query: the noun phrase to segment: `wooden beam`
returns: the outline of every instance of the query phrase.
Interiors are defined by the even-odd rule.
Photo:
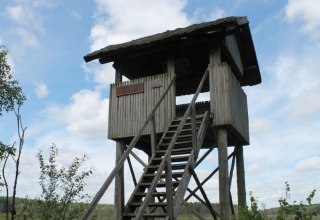
[[[229,188],[230,202],[230,206],[232,214],[233,215],[235,215],[235,211],[234,209],[232,197],[231,190],[232,181],[234,168],[236,155],[235,154],[232,158],[231,169],[230,167],[229,182]]]
[[[202,181],[201,183],[202,187],[207,181],[211,179],[212,175],[213,177],[215,173],[219,171],[219,166],[211,172],[208,176],[209,177],[204,178],[206,179]],[[195,188],[195,189],[190,192],[189,190],[189,194],[190,193],[186,198],[185,200],[187,201],[192,197],[190,196],[194,196],[196,191],[200,188],[198,187]],[[228,156],[228,160],[229,159],[234,155],[234,152],[232,153]]]
[[[142,166],[147,167],[147,164],[137,155],[132,151],[130,153]]]
[[[217,219],[217,214],[214,209],[213,209],[211,204],[201,184],[198,178],[196,173],[195,172],[192,168],[189,168],[190,171],[196,183],[199,187],[203,197],[207,204],[207,206],[209,209],[211,213],[213,218],[216,219]]]
[[[225,220],[229,220],[231,219],[230,206],[229,183],[228,170],[228,163],[227,136],[227,130],[225,129],[220,128],[218,131],[217,139],[218,145],[218,150],[219,172],[219,193],[220,213],[221,219]]]
[[[155,153],[157,144],[156,129],[156,125],[155,116],[154,114],[150,121],[151,133],[150,131],[151,145],[151,155],[153,156]]]
[[[237,174],[237,183],[238,197],[238,201],[239,209],[247,207],[246,206],[246,195],[245,176],[244,160],[243,153],[243,146],[236,146],[236,164],[237,170],[236,168]]]
[[[116,70],[115,75],[115,83],[123,82],[122,81],[122,75],[121,71],[117,65],[113,65]]]
[[[121,219],[124,209],[125,194],[124,193],[124,171],[123,167],[116,173],[115,178],[115,190],[114,199],[115,209],[115,213],[114,215],[115,219]],[[123,142],[119,141],[117,141],[116,146],[116,164],[118,163],[120,159],[124,152],[125,146]]]
[[[168,49],[167,62],[167,72],[171,74],[175,74],[175,62],[174,51],[175,50],[171,49],[169,51]]]
[[[219,170],[219,195],[220,211],[220,215],[221,219],[226,220],[231,220],[230,205],[229,187],[228,166],[228,154],[227,145],[228,147],[227,138],[227,130],[224,128],[218,128],[217,133],[218,152]],[[221,51],[219,43],[215,42],[209,42],[210,46],[209,57],[210,66],[219,65],[221,64]],[[216,103],[214,91],[214,84],[210,83],[210,103],[211,113],[214,113],[215,105]],[[211,70],[210,72],[210,79],[212,79],[213,75]],[[209,80],[212,82],[213,80]]]
[[[197,161],[195,165],[195,168],[209,155],[214,148],[214,146],[212,146],[212,147],[208,149],[206,153],[199,159]]]
[[[137,183],[137,182],[134,171],[131,161],[130,157],[129,155],[127,159],[129,167],[132,177],[133,182],[135,187],[136,187]]]

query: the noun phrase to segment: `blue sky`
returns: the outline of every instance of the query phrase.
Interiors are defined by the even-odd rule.
[[[284,195],[284,182],[288,180],[292,187],[292,200],[303,200],[312,189],[320,190],[320,145],[319,141],[320,119],[320,61],[320,2],[316,0],[231,0],[227,1],[219,0],[165,0],[161,1],[139,0],[134,1],[124,0],[67,1],[59,0],[1,0],[0,5],[0,43],[6,45],[10,52],[9,61],[13,68],[14,78],[18,79],[28,99],[22,109],[23,120],[27,128],[26,141],[22,159],[22,171],[19,184],[18,196],[36,196],[41,190],[37,186],[39,171],[35,155],[39,149],[45,149],[55,142],[60,149],[61,165],[70,163],[73,157],[86,154],[90,157],[85,166],[95,166],[95,172],[88,182],[87,192],[94,195],[114,165],[114,153],[115,143],[107,139],[108,85],[114,81],[114,72],[111,65],[100,65],[95,62],[85,64],[82,58],[85,54],[110,44],[118,43],[175,28],[228,16],[248,16],[263,80],[262,84],[245,88],[248,98],[251,145],[245,148],[245,158],[247,191],[253,191],[255,196],[268,207],[277,205],[277,200]],[[14,118],[12,113],[0,117],[0,138],[3,142],[12,143],[16,138]],[[217,155],[213,153],[199,170],[202,178],[216,165]],[[218,201],[217,186],[217,179],[213,179],[205,188],[213,202]],[[111,187],[102,201],[112,203],[113,192]],[[126,181],[126,191],[128,196],[133,187],[131,181]],[[141,167],[135,162],[136,171],[141,172]],[[314,202],[320,202],[318,193]],[[7,175],[11,176],[11,169]]]

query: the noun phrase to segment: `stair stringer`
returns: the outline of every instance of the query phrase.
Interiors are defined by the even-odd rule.
[[[177,191],[175,195],[173,204],[174,208],[174,218],[175,220],[177,216],[182,205],[183,199],[184,201],[184,196],[188,187],[191,177],[192,174],[190,173],[189,168],[190,166],[193,170],[194,169],[196,160],[197,158],[206,134],[210,121],[209,113],[205,111],[205,114],[197,135],[197,146],[196,151],[192,150],[188,162],[188,166],[185,167],[184,173],[180,181]]]

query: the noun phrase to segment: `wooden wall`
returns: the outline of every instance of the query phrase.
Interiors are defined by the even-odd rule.
[[[240,72],[240,74],[243,74],[243,64],[242,62],[240,53],[237,41],[235,36],[233,35],[229,35],[225,37],[225,44],[227,48],[230,53],[230,54],[238,68]]]
[[[222,63],[220,64],[215,64],[210,66],[210,74],[209,78],[210,88],[210,106],[211,110],[214,115],[213,126],[229,126],[236,131],[236,135],[240,135],[243,140],[244,144],[249,144],[249,132],[248,121],[247,100],[246,95],[240,85],[227,63]]]
[[[108,138],[113,139],[136,136],[136,134],[142,126],[148,116],[169,84],[173,77],[173,74],[165,73],[143,78],[136,79],[129,81],[113,84],[110,85],[109,117],[108,134]],[[162,102],[155,114],[156,124],[156,129],[157,133],[163,132],[168,125],[170,121],[175,114],[175,85],[173,85],[168,94]],[[129,85],[134,85],[142,82],[144,87],[143,92],[140,92],[132,94],[122,95],[116,94],[116,88]],[[150,126],[148,126],[142,134],[150,134]]]

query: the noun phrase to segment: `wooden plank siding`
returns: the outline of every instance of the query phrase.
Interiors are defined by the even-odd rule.
[[[129,81],[112,84],[110,86],[109,122],[108,127],[108,138],[113,139],[132,137],[137,133],[150,113],[169,84],[173,77],[173,74],[164,73],[166,74],[160,74],[148,77],[140,78]],[[156,133],[162,133],[168,125],[170,121],[175,114],[175,98],[174,94],[175,86],[173,85],[167,96],[162,102],[155,114],[156,128]],[[144,87],[143,92],[132,94],[128,94],[120,96],[115,95],[118,87],[129,86],[143,83]],[[142,134],[150,134],[150,123]]]
[[[243,78],[243,64],[241,59],[241,55],[239,49],[236,37],[233,35],[229,35],[225,37],[225,44],[229,52],[240,72],[240,75],[241,73]]]
[[[210,74],[209,78],[210,90],[210,105],[211,111],[214,115],[213,124],[215,126],[227,126],[231,127],[240,138],[244,144],[249,144],[249,132],[248,119],[247,102],[247,98],[245,93],[241,87],[238,81],[232,72],[231,69],[227,63],[223,63],[219,64],[215,64],[210,66]]]

